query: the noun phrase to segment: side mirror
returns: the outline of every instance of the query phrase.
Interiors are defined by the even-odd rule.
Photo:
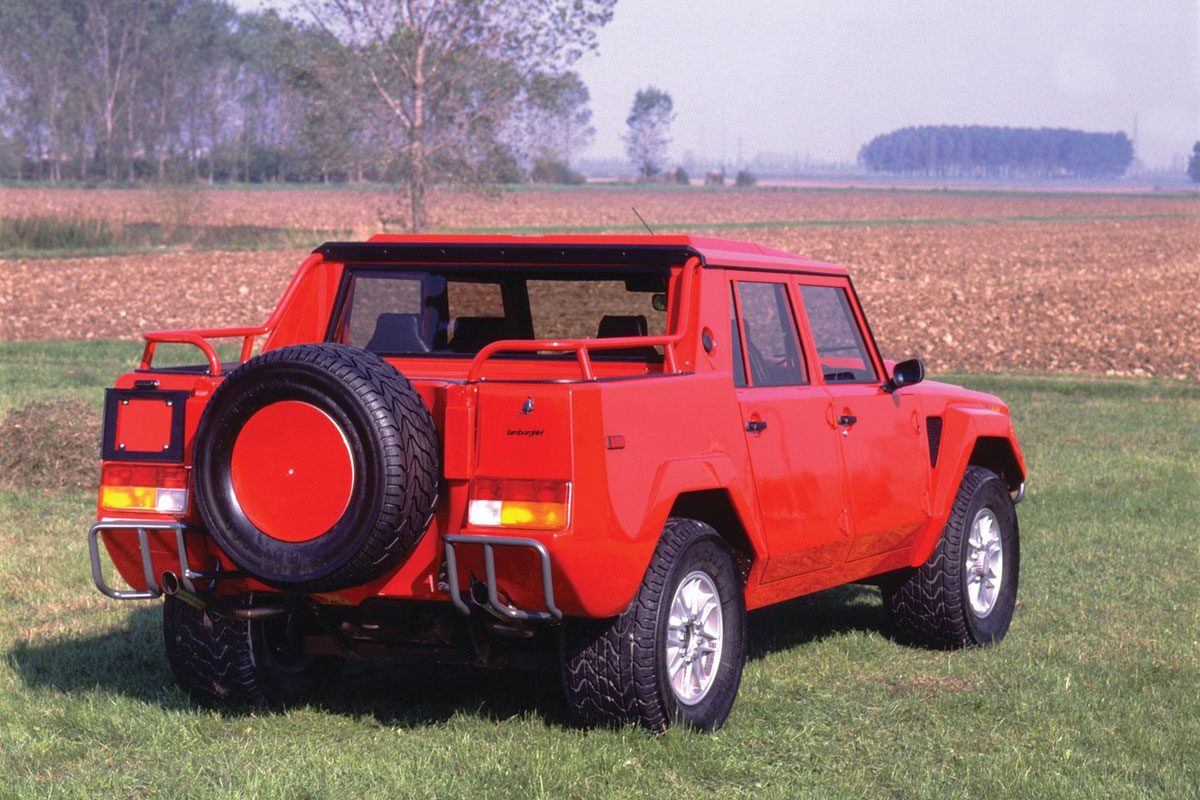
[[[923,362],[919,359],[912,359],[895,364],[892,376],[881,386],[884,392],[891,393],[903,387],[917,384],[925,379],[925,370]]]

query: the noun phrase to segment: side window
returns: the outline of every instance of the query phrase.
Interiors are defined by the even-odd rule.
[[[878,378],[844,290],[834,286],[800,286],[801,295],[815,345],[825,383],[874,383]]]
[[[746,352],[753,386],[779,386],[808,384],[806,365],[799,347],[794,318],[784,284],[738,281],[737,287],[746,341]]]

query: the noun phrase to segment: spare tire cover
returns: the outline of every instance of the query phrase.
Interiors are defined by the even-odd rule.
[[[267,351],[238,366],[218,387],[204,412],[194,440],[193,479],[199,512],[218,546],[238,567],[268,585],[292,591],[317,592],[347,588],[375,578],[403,559],[423,536],[437,502],[438,469],[436,428],[427,406],[407,379],[375,353],[336,344],[304,344]]]

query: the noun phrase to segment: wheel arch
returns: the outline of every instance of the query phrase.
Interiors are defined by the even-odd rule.
[[[987,468],[1001,477],[1012,491],[1019,489],[1026,476],[1025,464],[1008,415],[989,409],[966,407],[952,407],[946,410],[941,441],[942,451],[932,478],[931,515],[918,536],[911,551],[910,564],[915,567],[922,565],[933,551],[949,518],[955,497],[968,467],[977,466]]]
[[[676,497],[668,516],[694,519],[710,525],[726,543],[734,557],[743,581],[745,581],[758,555],[747,530],[727,489],[709,489],[683,492]]]
[[[967,466],[978,466],[986,468],[999,475],[1012,490],[1016,490],[1025,479],[1025,471],[1009,438],[998,436],[980,436],[975,442],[967,462]]]

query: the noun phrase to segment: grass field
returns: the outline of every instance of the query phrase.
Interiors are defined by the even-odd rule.
[[[1200,535],[1200,386],[1193,382],[1052,376],[953,375],[950,379],[1000,394],[1009,401],[1030,467],[1030,494],[1021,507],[1023,585],[1010,637],[993,649],[950,653],[913,649],[892,640],[876,591],[850,586],[750,615],[750,657],[738,702],[725,729],[710,737],[674,730],[657,739],[637,730],[582,730],[570,725],[555,676],[447,669],[401,661],[350,664],[324,701],[284,712],[216,713],[191,707],[170,677],[159,637],[159,604],[110,602],[91,587],[84,536],[95,510],[89,491],[0,490],[0,797],[296,798],[373,797],[570,798],[575,797],[1200,798]],[[139,346],[129,342],[0,343],[0,414],[36,400],[81,399],[98,412],[102,388],[135,360]]]

